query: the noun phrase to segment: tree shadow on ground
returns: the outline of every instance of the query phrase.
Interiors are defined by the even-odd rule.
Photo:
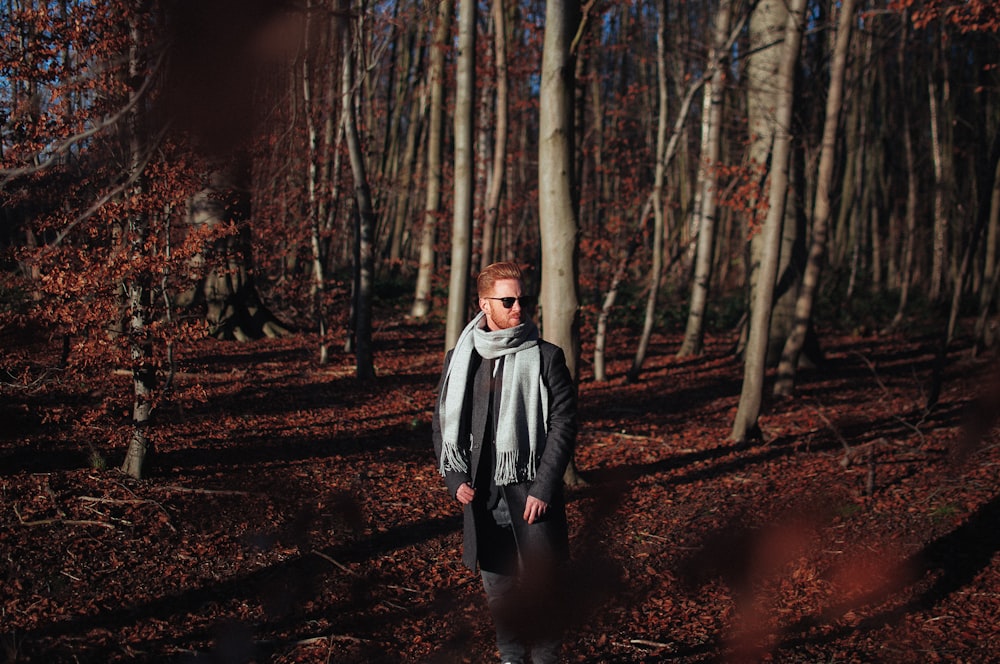
[[[333,629],[360,633],[374,642],[378,640],[379,628],[392,624],[390,619],[372,622],[367,612],[381,585],[378,575],[360,576],[344,567],[338,569],[331,561],[344,565],[359,563],[457,531],[460,526],[460,514],[393,526],[367,537],[352,537],[342,544],[317,550],[306,550],[293,558],[241,575],[149,600],[114,607],[100,606],[88,614],[50,622],[19,636],[25,645],[24,654],[41,661],[105,662],[120,650],[116,643],[81,644],[77,636],[95,632],[118,633],[131,626],[149,622],[160,623],[202,615],[212,607],[217,617],[211,621],[218,633],[190,633],[147,643],[150,652],[190,650],[192,644],[216,638],[234,638],[233,642],[221,644],[223,649],[248,647],[245,641],[254,637],[300,628],[309,621],[309,606],[314,603],[323,607],[323,615],[333,622]],[[238,611],[231,607],[258,603],[264,608],[265,617],[251,622],[237,620]],[[280,539],[287,544],[295,535],[271,533],[262,536],[272,545]],[[317,600],[323,591],[336,595],[333,605]],[[346,495],[342,508],[349,511],[354,501]],[[367,651],[365,661],[383,661]]]
[[[910,614],[933,610],[955,593],[966,587],[988,566],[1000,550],[1000,494],[979,507],[969,518],[958,527],[932,541],[919,551],[899,563],[895,576],[895,582],[849,602],[830,606],[820,614],[804,618],[782,629],[778,649],[785,651],[810,646],[822,646],[859,633],[874,632],[900,623]],[[891,605],[855,623],[844,625],[817,635],[809,634],[817,627],[834,624],[851,611],[862,611],[869,607],[877,607],[887,603]],[[910,595],[910,599],[897,604],[892,601]]]
[[[808,439],[796,436],[780,436],[760,446],[746,447],[727,441],[715,447],[671,456],[654,462],[590,469],[585,472],[587,481],[597,485],[625,485],[646,477],[653,477],[710,461],[719,463],[662,480],[662,484],[673,485],[702,481],[744,471],[753,466],[801,453],[826,453],[844,448],[842,439],[857,447],[880,439],[914,435],[912,428],[892,414],[878,420],[852,423],[849,427],[843,427],[836,435],[827,430]],[[933,423],[936,428],[949,428],[959,425],[964,408],[963,404],[953,404],[946,408],[939,409]]]

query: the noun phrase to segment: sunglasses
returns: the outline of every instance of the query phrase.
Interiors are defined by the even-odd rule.
[[[533,302],[533,298],[526,296],[522,296],[520,297],[485,297],[484,299],[500,301],[505,309],[511,309],[515,302],[519,302],[523,308],[528,307]]]

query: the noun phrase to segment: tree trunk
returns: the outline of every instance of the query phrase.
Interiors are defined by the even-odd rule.
[[[314,89],[314,74],[311,61],[311,32],[312,26],[310,4],[307,0],[305,14],[302,61],[301,66],[303,105],[307,134],[306,154],[307,168],[306,178],[307,192],[306,220],[309,231],[312,266],[312,285],[311,289],[313,313],[320,339],[319,364],[326,364],[328,360],[328,346],[326,334],[328,326],[324,294],[326,289],[325,264],[320,223],[320,204],[318,198],[319,180],[318,147],[319,137],[313,105]]]
[[[695,273],[692,287],[687,325],[682,343],[676,356],[685,357],[701,354],[703,349],[704,327],[714,250],[716,212],[718,207],[718,164],[721,152],[721,130],[724,95],[724,70],[717,61],[725,50],[726,39],[728,35],[731,12],[731,0],[720,0],[715,19],[713,47],[708,61],[715,66],[711,79],[704,93],[702,116],[703,120],[702,139],[703,150],[699,171],[700,209],[695,210],[698,239],[695,263]]]
[[[388,255],[391,271],[396,274],[402,266],[404,247],[408,233],[407,228],[407,221],[411,216],[410,201],[413,197],[413,175],[416,164],[417,146],[422,129],[426,108],[426,87],[420,92],[419,101],[410,100],[410,108],[406,128],[405,145],[403,149],[401,174],[397,181],[394,199],[395,207],[393,214],[391,236]],[[411,70],[413,78],[418,78],[421,65],[419,52],[412,58],[417,62]],[[417,26],[414,42],[418,44],[423,41],[424,30],[422,26]],[[419,49],[419,45],[413,47]]]
[[[890,328],[896,328],[902,323],[903,315],[908,303],[910,289],[913,277],[913,265],[914,265],[919,184],[909,108],[905,98],[901,108],[901,129],[904,151],[904,156],[907,179],[907,193],[905,211],[905,232],[903,243],[900,283],[900,295],[897,310]],[[909,23],[908,13],[904,12],[902,19],[903,30],[897,55],[901,91],[906,91],[907,70],[905,64],[906,27]]]
[[[731,435],[732,440],[742,444],[760,436],[758,420],[762,402],[769,324],[781,239],[781,229],[787,197],[791,146],[790,126],[792,118],[794,82],[801,39],[801,28],[806,0],[790,0],[778,73],[774,80],[774,141],[770,172],[769,207],[763,230],[763,250],[757,291],[751,310],[749,336],[746,349],[743,385],[738,409]],[[761,11],[760,4],[756,11]]]
[[[660,5],[660,18],[657,35],[657,75],[658,109],[656,151],[656,162],[651,196],[654,220],[651,267],[649,277],[650,281],[645,310],[644,323],[633,364],[626,376],[628,382],[633,382],[637,380],[647,353],[655,315],[663,269],[664,233],[664,216],[662,191],[666,172],[664,156],[667,140],[669,91],[667,85],[666,56],[667,20],[667,8],[665,0]]]
[[[578,378],[578,361],[580,356],[578,290],[578,232],[577,209],[573,196],[573,80],[574,64],[570,46],[579,22],[579,0],[549,0],[546,4],[546,12],[539,103],[538,193],[542,257],[541,302],[545,338],[564,350],[569,370],[575,382]],[[576,472],[575,463],[571,462],[564,475],[564,481],[572,486],[583,481]]]
[[[748,161],[759,181],[760,196],[765,196],[765,188],[769,175],[779,168],[772,162],[775,139],[779,76],[783,56],[782,39],[785,34],[789,11],[785,0],[761,0],[752,12],[749,31],[750,49],[746,71],[746,84],[747,118],[749,137]],[[772,291],[766,320],[770,323],[774,281],[760,282],[761,266],[768,251],[764,237],[766,230],[761,219],[761,210],[768,206],[751,199],[749,257],[746,276],[749,290],[750,319],[758,291],[763,283],[766,290]],[[775,253],[774,259],[779,261],[784,217],[777,221],[779,249]],[[745,338],[741,342],[741,352],[745,352]],[[784,212],[785,200],[778,206]],[[768,331],[763,331],[763,337],[768,337]]]
[[[132,432],[121,471],[132,478],[139,479],[143,476],[152,443],[148,433],[150,424],[156,376],[152,355],[152,343],[148,331],[149,313],[147,300],[150,276],[143,266],[148,258],[147,239],[149,232],[149,221],[146,211],[133,210],[128,221],[128,239],[131,265],[138,266],[127,285],[128,328],[133,384]],[[136,200],[142,198],[144,186],[137,176],[142,168],[145,139],[141,103],[134,103],[127,117],[126,128],[129,144],[129,172],[137,181],[128,193]],[[136,80],[142,72],[139,53],[140,37],[137,18],[132,17],[130,27],[130,41],[128,73],[130,80]]]
[[[334,111],[340,107],[340,87],[339,83],[341,71],[336,62],[340,56],[341,50],[339,42],[340,30],[340,16],[332,16],[327,19],[325,29],[328,39],[325,50],[330,61],[325,68],[323,105],[325,110],[323,117],[323,133],[320,153],[321,161],[318,181],[323,190],[319,197],[316,216],[320,227],[322,244],[320,253],[325,259],[324,268],[331,268],[332,230],[335,226],[339,201],[340,153],[343,131],[342,118]]]
[[[375,214],[356,120],[354,74],[355,60],[353,50],[353,39],[350,33],[350,25],[345,19],[342,33],[343,53],[342,106],[345,134],[355,189],[355,270],[354,289],[354,350],[356,362],[356,377],[364,381],[375,377],[372,344],[372,308],[374,273],[374,238]],[[341,9],[346,13],[349,8],[349,0],[340,0]]]
[[[850,302],[857,287],[863,252],[862,248],[865,236],[863,230],[863,198],[868,188],[865,184],[864,157],[867,147],[866,138],[867,118],[864,112],[864,92],[855,100],[857,124],[856,149],[851,151],[852,171],[853,181],[851,188],[851,198],[845,198],[843,204],[848,211],[851,257],[848,282],[844,299]]]
[[[195,288],[178,296],[176,300],[178,307],[185,308],[204,301],[209,334],[217,339],[244,341],[264,337],[282,337],[291,333],[260,300],[253,274],[252,250],[248,226],[251,213],[251,198],[247,183],[249,176],[246,164],[237,156],[229,164],[220,164],[211,175],[208,185],[192,197],[188,204],[188,223],[195,228],[215,229],[232,228],[234,232],[218,238],[191,262],[193,270],[202,272],[202,280]]]
[[[467,322],[469,309],[469,282],[470,278],[475,168],[474,146],[475,120],[475,67],[476,33],[476,3],[463,1],[459,6],[459,23],[454,124],[454,138],[455,152],[452,239],[448,308],[445,345],[446,349],[454,348],[461,332]]]
[[[832,236],[832,245],[829,252],[831,264],[837,272],[842,270],[852,244],[850,228],[853,218],[851,212],[856,190],[856,182],[855,169],[857,161],[853,156],[862,149],[859,142],[858,120],[859,104],[853,99],[844,122],[845,162],[838,194],[835,198],[839,198],[840,202]]]
[[[934,79],[936,71],[930,69],[927,73],[930,116],[931,155],[934,168],[934,206],[932,263],[928,296],[932,302],[939,301],[943,290],[948,261],[947,246],[949,223],[944,204],[945,186],[944,159],[940,123],[940,102],[938,98],[937,84]]]
[[[793,328],[785,343],[778,369],[774,393],[780,395],[788,395],[792,392],[797,368],[812,318],[813,305],[821,274],[831,212],[830,190],[833,177],[838,124],[842,104],[845,73],[856,0],[842,0],[831,67],[821,148],[818,168],[815,199],[813,209],[813,224],[809,254],[796,305]]]
[[[606,368],[605,353],[607,334],[607,322],[610,312],[616,301],[619,286],[625,279],[629,264],[635,252],[641,244],[642,230],[651,211],[653,202],[650,196],[640,215],[638,226],[639,230],[628,243],[603,300],[601,309],[598,316],[595,335],[594,362],[594,382],[602,382],[606,380]]]
[[[995,192],[997,185],[996,173],[1000,173],[1000,132],[994,136],[988,163],[994,174],[990,187],[982,187],[975,205],[976,213],[975,223],[965,245],[961,262],[954,277],[951,305],[945,339],[945,347],[949,345],[954,338],[962,296],[966,291],[967,282],[973,270],[972,265],[978,252],[979,244],[985,235],[989,242],[989,229],[993,222]]]
[[[450,37],[453,0],[439,0],[436,21],[429,58],[430,114],[427,144],[427,174],[426,195],[420,245],[414,304],[410,314],[417,319],[426,317],[430,311],[433,278],[435,266],[437,222],[441,204],[443,131],[445,66],[446,52]]]
[[[482,234],[480,270],[494,262],[496,226],[501,195],[503,190],[507,147],[508,101],[506,38],[507,27],[506,14],[503,0],[493,0],[493,16],[495,35],[496,85],[495,111],[496,115],[492,175],[486,196]]]
[[[702,77],[688,82],[672,128],[672,133],[662,152],[656,156],[658,170],[661,164],[664,176],[675,157],[681,150],[684,127],[695,96],[705,83],[707,78]],[[628,373],[627,380],[633,381],[637,379],[645,359],[652,326],[651,319],[647,316],[649,324],[643,331],[633,364]],[[746,19],[743,18],[732,29],[724,51],[728,51],[742,31]],[[659,260],[662,266],[662,256],[657,260],[657,254],[662,254],[664,232],[655,232],[654,244],[659,243],[660,251],[654,251],[653,263]],[[710,76],[715,67],[721,66],[719,61],[711,64],[705,75]],[[646,217],[644,213],[640,220],[640,228]],[[683,166],[679,170],[684,171]],[[720,57],[725,55],[721,52]]]
[[[997,275],[1000,275],[999,263],[996,257],[998,237],[1000,237],[1000,160],[998,160],[994,171],[993,184],[990,197],[990,206],[987,227],[986,247],[980,293],[979,314],[975,328],[975,335],[977,346],[982,346],[985,339],[986,321],[995,295]]]

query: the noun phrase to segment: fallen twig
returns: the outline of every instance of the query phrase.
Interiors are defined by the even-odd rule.
[[[151,503],[156,504],[155,501],[144,499],[122,499],[104,498],[92,496],[77,496],[80,501],[111,504],[122,505],[132,504]]]
[[[669,541],[668,538],[653,534],[649,532],[643,531],[638,533],[639,535],[663,541]]]
[[[664,648],[668,648],[672,647],[672,644],[666,643],[643,639],[630,639],[628,644],[634,645],[638,645],[651,647]]]
[[[159,502],[149,499],[136,498],[130,499],[118,499],[102,497],[88,496],[78,496],[79,500],[90,503],[99,503],[115,505],[151,504],[157,507],[168,519],[164,522],[174,533],[176,529],[170,521],[170,514],[166,510]]]
[[[347,641],[357,643],[361,643],[365,642],[365,639],[348,635],[331,634],[329,635],[307,638],[296,642],[296,645],[303,646],[313,645],[319,643],[329,642],[338,640],[343,641]]]
[[[151,488],[157,490],[171,492],[190,493],[212,495],[251,496],[260,495],[248,492],[236,490],[212,489],[192,487],[186,487],[175,485],[166,485],[164,486],[152,486]]]
[[[15,514],[18,518],[20,524],[24,526],[35,526],[55,524],[88,526],[92,525],[112,529],[116,527],[112,524],[91,520],[80,520],[57,518],[35,520],[29,521],[25,521],[20,514],[16,506],[14,506],[14,510]]]
[[[358,575],[354,571],[349,568],[331,557],[317,550],[313,550],[312,553],[336,566],[342,570],[352,575]]]

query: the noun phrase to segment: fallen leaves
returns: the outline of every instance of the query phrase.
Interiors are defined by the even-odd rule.
[[[76,455],[100,443],[93,419],[72,416],[86,404],[52,391],[21,396],[64,400],[60,421],[20,420],[17,436],[0,440],[0,495],[8,509],[0,514],[2,640],[15,651],[14,661],[158,661],[245,652],[256,662],[486,661],[494,657],[492,629],[478,579],[461,566],[460,512],[441,484],[430,447],[430,417],[440,357],[438,342],[398,325],[392,343],[379,350],[379,379],[359,385],[350,378],[351,357],[318,372],[309,366],[308,337],[233,345],[205,342],[191,346],[176,377],[176,403],[163,403],[156,428],[156,471],[150,480],[131,482],[115,473],[52,464],[58,455]],[[739,450],[726,441],[732,401],[738,365],[717,361],[673,363],[673,339],[658,338],[641,383],[625,384],[626,360],[608,365],[611,381],[581,384],[581,432],[576,462],[590,485],[568,492],[573,562],[567,658],[579,662],[721,661],[917,661],[894,652],[919,652],[923,662],[998,657],[1000,598],[1000,544],[983,530],[995,513],[1000,446],[995,428],[985,430],[986,442],[965,447],[959,465],[948,454],[961,438],[961,414],[980,389],[976,371],[950,376],[946,400],[929,415],[913,408],[923,385],[896,357],[932,352],[902,338],[828,340],[837,368],[803,375],[800,400],[781,401],[762,417],[765,444]],[[873,441],[876,465],[871,495],[867,494],[868,462],[841,467],[845,444],[857,450]]]

